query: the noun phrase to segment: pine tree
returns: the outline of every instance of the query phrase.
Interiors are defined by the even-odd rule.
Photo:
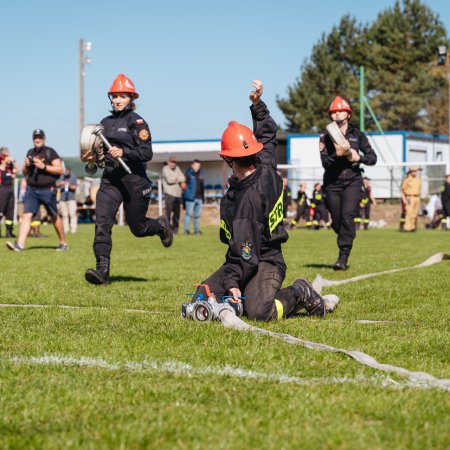
[[[329,105],[335,96],[339,95],[348,99],[357,118],[359,114],[359,66],[364,65],[366,69],[366,92],[371,105],[385,130],[401,129],[434,132],[442,129],[446,114],[442,104],[442,97],[447,98],[447,82],[444,71],[435,71],[436,59],[435,51],[437,46],[448,42],[445,29],[438,16],[419,0],[397,0],[396,5],[381,12],[373,24],[362,26],[349,15],[344,16],[337,27],[332,29],[329,35],[323,35],[312,51],[311,57],[303,63],[300,76],[293,86],[288,87],[287,99],[277,99],[278,105],[286,117],[287,131],[320,132],[329,120],[327,113]],[[376,125],[368,118],[366,128],[373,131]]]
[[[368,94],[371,104],[384,129],[432,131],[439,120],[434,116],[429,116],[427,112],[438,111],[437,102],[445,89],[442,76],[433,69],[436,63],[436,47],[447,40],[445,28],[434,13],[419,0],[403,0],[402,5],[398,0],[394,6],[382,12],[368,31],[367,36],[370,47],[370,57],[366,62],[367,72],[373,73]]]

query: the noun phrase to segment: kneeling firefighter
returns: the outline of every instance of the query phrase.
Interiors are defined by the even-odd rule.
[[[221,221],[220,240],[228,246],[224,264],[204,282],[218,298],[230,294],[232,303],[239,303],[241,295],[245,296],[244,313],[248,318],[264,321],[274,320],[289,316],[304,308],[309,314],[323,317],[326,312],[325,301],[305,279],[300,278],[287,288],[280,289],[286,273],[286,265],[280,247],[288,238],[283,219],[283,182],[276,170],[276,135],[278,127],[270,115],[266,105],[260,99],[263,92],[263,84],[256,80],[252,83],[255,89],[250,95],[254,134],[249,128],[236,122],[230,122],[222,137],[220,156],[225,160],[233,171],[229,188],[222,200],[220,208]],[[206,289],[200,285],[196,294],[206,295]]]
[[[99,190],[96,197],[96,214],[95,235],[93,247],[96,260],[96,269],[88,269],[85,274],[85,279],[91,284],[109,284],[110,258],[112,246],[111,232],[119,207],[123,201],[126,221],[132,233],[137,237],[158,235],[165,247],[169,247],[173,240],[173,234],[166,216],[162,216],[157,219],[146,218],[152,186],[146,174],[145,163],[151,160],[153,155],[149,127],[143,118],[134,112],[135,108],[134,100],[139,96],[131,80],[121,73],[114,81],[108,93],[112,108],[112,114],[101,121],[104,130],[103,135],[112,146],[105,156],[105,166]],[[118,163],[120,157],[129,168],[131,173],[127,172],[123,166]],[[93,161],[87,157],[86,161]]]

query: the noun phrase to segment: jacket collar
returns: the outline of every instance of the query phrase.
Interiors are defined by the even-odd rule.
[[[128,105],[127,107],[120,111],[116,110],[113,109],[111,112],[114,117],[116,118],[123,117],[130,113],[132,111],[130,106]]]
[[[234,174],[230,180],[230,188],[234,190],[241,190],[246,188],[252,185],[256,182],[260,175],[262,170],[262,165],[260,164],[253,173],[252,173],[243,179],[242,180],[238,180],[238,179]]]

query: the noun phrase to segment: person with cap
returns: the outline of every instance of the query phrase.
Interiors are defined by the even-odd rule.
[[[404,232],[412,232],[416,231],[418,214],[420,206],[420,196],[422,185],[422,179],[416,175],[419,169],[415,166],[412,166],[408,171],[406,177],[401,186],[401,191],[402,201],[405,206],[406,214],[404,228]]]
[[[170,156],[167,163],[163,168],[162,173],[162,184],[164,195],[166,216],[174,233],[178,233],[180,213],[180,209],[182,192],[182,186],[186,180],[185,176],[179,167],[176,163],[176,156]]]
[[[157,219],[146,218],[152,185],[146,174],[145,163],[151,160],[153,155],[150,131],[148,125],[142,117],[134,112],[136,107],[135,101],[139,96],[132,81],[123,74],[118,74],[107,94],[111,103],[112,109],[111,114],[102,120],[101,124],[104,128],[104,136],[112,146],[105,155],[105,167],[96,199],[96,213],[95,234],[93,248],[96,261],[96,269],[90,268],[85,272],[85,278],[89,283],[97,285],[105,285],[110,284],[110,258],[112,247],[111,233],[119,207],[123,203],[127,224],[135,237],[159,236],[164,247],[171,247],[173,240],[173,233],[166,217],[162,216]],[[119,163],[117,158],[122,158],[132,172],[128,174]]]
[[[27,152],[24,164],[22,168],[23,173],[27,179],[27,186],[23,200],[24,209],[20,224],[18,240],[14,243],[10,242],[5,243],[10,250],[19,252],[24,250],[25,246],[31,227],[31,223],[33,216],[40,210],[40,205],[44,206],[53,224],[59,239],[58,251],[64,251],[68,250],[68,245],[65,240],[65,235],[62,221],[57,211],[56,188],[56,181],[63,172],[62,162],[58,154],[53,148],[46,146],[46,137],[43,129],[35,129],[32,135],[34,147]]]
[[[329,116],[338,126],[346,141],[344,145],[340,146],[334,142],[327,131],[321,136],[319,142],[320,155],[324,172],[323,184],[325,203],[331,215],[331,226],[337,235],[337,241],[339,249],[339,256],[333,267],[336,270],[346,270],[350,253],[356,233],[354,220],[362,197],[362,179],[360,165],[363,164],[371,166],[376,164],[377,156],[371,147],[365,134],[354,126],[350,121],[353,112],[348,102],[337,95],[329,107]]]
[[[0,150],[0,220],[5,216],[6,238],[16,237],[13,232],[14,218],[14,206],[15,202],[14,193],[13,181],[19,170],[19,167],[16,161],[10,155],[10,150],[6,147],[2,147]],[[0,238],[1,236],[1,228],[0,230]]]
[[[266,105],[260,98],[263,92],[263,84],[259,81],[253,80],[254,91],[250,93],[253,132],[247,127],[236,122],[230,122],[222,137],[220,156],[227,162],[233,172],[228,190],[221,201],[220,210],[221,227],[220,232],[220,240],[228,247],[224,264],[201,284],[206,284],[219,301],[223,295],[230,295],[231,303],[239,303],[245,297],[243,308],[247,318],[264,321],[276,320],[293,315],[303,308],[311,315],[324,316],[326,312],[326,305],[324,300],[305,279],[299,278],[289,287],[280,289],[285,276],[286,267],[281,248],[288,238],[283,219],[283,182],[276,170],[276,135],[278,127],[270,115]],[[196,294],[206,294],[206,288],[200,285]]]

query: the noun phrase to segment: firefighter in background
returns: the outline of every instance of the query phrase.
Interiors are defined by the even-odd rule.
[[[321,183],[316,183],[314,186],[314,190],[312,196],[311,206],[314,210],[312,225],[315,230],[319,230],[321,226],[323,227],[325,226],[330,227],[329,217],[329,213],[326,206],[324,202],[324,197]]]
[[[297,207],[296,214],[295,218],[292,221],[290,227],[291,229],[295,229],[301,218],[305,219],[307,229],[312,226],[312,222],[309,214],[310,204],[309,200],[307,196],[306,191],[307,186],[306,183],[301,183],[298,190],[296,203]]]
[[[401,213],[399,221],[399,231],[402,232],[404,231],[404,227],[406,219],[406,206],[402,198],[401,200]]]
[[[447,174],[445,178],[444,184],[441,189],[441,197],[443,213],[443,216],[441,220],[442,225],[442,229],[449,231],[450,229],[450,174]]]
[[[5,222],[6,232],[5,237],[17,237],[13,234],[14,206],[14,194],[13,181],[20,168],[17,163],[10,155],[9,149],[3,146],[0,150],[0,221],[3,215],[5,218]],[[1,236],[1,227],[0,229],[0,238]]]
[[[376,205],[376,200],[373,195],[371,187],[369,181],[371,180],[365,176],[363,179],[363,197],[359,206],[358,214],[355,220],[356,228],[359,229],[362,223],[365,231],[369,226],[370,220],[371,204]]]
[[[413,166],[408,170],[406,179],[402,182],[401,191],[402,201],[405,206],[406,211],[406,215],[404,228],[404,232],[416,232],[418,212],[420,207],[420,195],[422,186],[422,182],[421,178],[417,177],[418,167]]]
[[[338,259],[333,268],[337,270],[346,270],[348,260],[356,233],[354,220],[362,197],[362,181],[360,164],[375,165],[377,160],[376,154],[371,147],[365,134],[353,126],[350,120],[353,113],[349,103],[338,95],[333,101],[329,109],[329,116],[339,127],[347,142],[341,147],[335,144],[327,132],[320,137],[319,146],[322,165],[324,169],[324,189],[326,205],[331,215],[332,222],[331,226],[337,235],[337,241],[339,249]],[[338,157],[338,153],[343,155]]]
[[[292,192],[290,186],[288,185],[288,181],[287,177],[282,177],[283,183],[283,216],[285,220],[288,216],[288,212],[291,210],[292,200]]]

